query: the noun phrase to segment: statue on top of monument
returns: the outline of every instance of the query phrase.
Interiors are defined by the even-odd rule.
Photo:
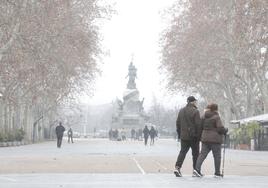
[[[135,66],[134,66],[132,62],[131,62],[128,68],[128,73],[127,77],[129,77],[128,83],[127,86],[128,89],[136,89],[136,85],[135,80],[137,77],[137,70]]]

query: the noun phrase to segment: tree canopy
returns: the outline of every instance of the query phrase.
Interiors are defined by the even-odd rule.
[[[200,94],[203,99],[207,102],[214,102],[219,103],[222,108],[221,110],[226,120],[237,119],[262,113],[268,113],[268,80],[264,77],[268,70],[267,59],[268,29],[268,14],[267,9],[268,5],[268,1],[256,0],[232,0],[228,1],[216,0],[185,0],[176,2],[170,12],[174,17],[169,27],[163,32],[161,40],[162,50],[162,56],[161,67],[165,70],[168,81],[168,89],[176,92],[181,91]]]

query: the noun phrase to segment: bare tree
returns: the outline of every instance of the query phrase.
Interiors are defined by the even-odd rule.
[[[174,13],[174,17],[171,26],[164,32],[161,40],[162,44],[162,68],[166,70],[169,83],[168,88],[174,91],[178,91],[182,90],[199,93],[207,102],[218,102],[222,107],[222,112],[227,121],[234,118],[239,118],[265,112],[268,113],[267,102],[267,95],[268,81],[264,78],[265,73],[268,69],[267,62],[267,9],[268,1],[238,0],[240,1],[202,0],[188,0],[177,2],[174,6],[174,10],[182,9],[179,15]]]
[[[100,44],[100,40],[96,23],[97,19],[102,19],[109,14],[107,7],[101,7],[98,0],[50,0],[44,1],[16,0],[4,0],[0,2],[0,118],[0,128],[5,131],[10,131],[21,126],[26,130],[28,138],[32,139],[37,135],[38,139],[43,137],[43,131],[49,123],[54,121],[53,112],[57,111],[59,104],[67,97],[85,90],[88,85],[92,84],[96,75],[99,72],[97,62],[99,55],[103,53]]]

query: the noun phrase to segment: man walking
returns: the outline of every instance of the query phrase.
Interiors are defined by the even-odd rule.
[[[147,143],[149,135],[149,130],[147,126],[145,126],[144,130],[143,128],[144,140],[145,142],[144,143],[146,147]]]
[[[151,141],[150,139],[150,145],[154,145],[154,139],[157,135],[157,133],[153,126],[152,126],[149,132],[150,137]]]
[[[59,122],[59,124],[56,128],[57,143],[57,147],[60,148],[62,143],[63,134],[65,130],[66,129],[62,126],[62,122]]]
[[[197,108],[197,101],[195,97],[191,96],[190,95],[187,99],[187,105],[179,111],[178,117],[176,123],[178,138],[181,139],[181,149],[176,162],[175,167],[174,173],[176,177],[181,177],[182,175],[180,170],[182,166],[183,162],[188,151],[191,147],[192,152],[193,168],[194,169],[195,169],[196,163],[198,157],[199,151],[199,144],[201,132],[201,123],[200,114]]]

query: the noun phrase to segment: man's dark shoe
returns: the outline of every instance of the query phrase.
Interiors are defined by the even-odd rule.
[[[204,175],[199,171],[194,169],[193,173],[193,177],[203,177]]]
[[[180,171],[180,168],[179,167],[175,167],[174,173],[176,177],[182,177],[182,175]]]
[[[216,174],[215,172],[214,177],[215,178],[223,178],[223,174]]]

